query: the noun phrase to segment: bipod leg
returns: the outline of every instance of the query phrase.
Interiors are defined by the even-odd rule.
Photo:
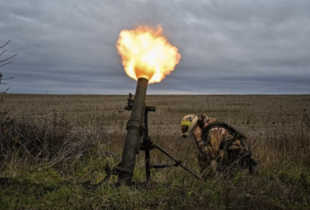
[[[150,159],[150,150],[154,149],[154,147],[153,143],[149,137],[145,137],[143,140],[143,141],[140,146],[140,150],[143,150],[145,153],[145,167],[146,179],[146,183],[147,185],[149,181],[151,176],[151,172]]]
[[[151,174],[150,165],[150,150],[148,149],[146,150],[145,151],[145,165],[146,179],[146,183],[148,183],[150,179]]]
[[[192,175],[197,179],[200,180],[201,178],[192,171],[186,167],[181,163],[182,162],[176,159],[162,148],[154,143],[153,142],[153,146],[159,150],[168,157],[174,161],[175,161],[176,165],[174,166],[179,166],[184,169],[184,170],[188,172]]]

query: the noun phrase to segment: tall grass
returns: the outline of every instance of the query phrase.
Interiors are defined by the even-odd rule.
[[[240,171],[230,177],[220,175],[203,181],[197,180],[179,167],[152,170],[150,182],[145,186],[144,155],[142,150],[138,156],[133,180],[135,184],[130,187],[124,186],[116,187],[117,176],[113,175],[108,181],[98,185],[106,176],[108,168],[112,168],[120,162],[126,132],[125,126],[129,113],[117,113],[125,101],[125,96],[84,97],[84,100],[69,96],[53,96],[44,98],[32,96],[7,96],[6,104],[2,104],[0,122],[0,209],[310,209],[310,162],[309,123],[308,114],[309,96],[237,96],[150,96],[148,103],[157,105],[157,112],[150,114],[150,135],[152,139],[188,167],[198,173],[198,165],[193,141],[179,138],[179,122],[183,115],[198,110],[219,118],[235,125],[248,135],[248,144],[252,147],[253,155],[259,162],[255,174],[250,176],[246,171]],[[151,150],[151,164],[173,163],[157,150]],[[25,108],[28,99],[40,104],[53,104],[44,110],[37,108],[37,112]],[[79,105],[64,106],[59,100],[67,101],[77,101]],[[194,101],[184,107],[180,107],[181,101]],[[16,109],[4,114],[4,109],[8,109],[14,105]],[[92,112],[83,105],[95,102],[90,108]],[[78,112],[70,112],[71,109],[79,107]],[[205,106],[198,102],[202,100],[206,102]],[[278,107],[271,110],[265,107]],[[266,104],[266,99],[273,102]],[[23,100],[22,106],[17,105]],[[111,109],[112,104],[116,110]],[[68,110],[72,115],[67,115]]]

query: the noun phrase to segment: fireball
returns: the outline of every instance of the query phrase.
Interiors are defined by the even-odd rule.
[[[121,57],[123,66],[126,73],[129,77],[136,80],[141,77],[143,77],[149,80],[149,83],[157,83],[163,80],[165,77],[167,75],[174,70],[176,65],[179,63],[181,56],[178,52],[178,48],[170,44],[166,38],[162,34],[163,30],[161,26],[158,26],[156,30],[152,30],[152,29],[145,26],[140,26],[133,30],[122,30],[119,35],[119,38],[117,42],[116,46]]]

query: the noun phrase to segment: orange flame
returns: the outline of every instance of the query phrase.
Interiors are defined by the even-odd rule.
[[[122,63],[124,67],[126,74],[131,78],[136,80],[141,77],[147,78],[149,81],[149,83],[154,83],[162,81],[170,72],[174,70],[175,66],[179,63],[181,56],[178,52],[178,48],[170,44],[166,38],[161,35],[163,30],[161,26],[158,27],[156,31],[144,26],[140,26],[133,30],[122,30],[120,34],[116,45],[118,52],[122,58]]]

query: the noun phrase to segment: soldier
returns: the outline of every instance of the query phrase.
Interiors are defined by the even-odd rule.
[[[257,164],[257,160],[252,159],[252,153],[245,144],[246,136],[242,133],[231,126],[225,123],[209,117],[205,114],[201,114],[201,120],[196,115],[187,115],[182,119],[181,124],[182,137],[188,137],[193,136],[198,152],[198,158],[200,170],[203,178],[217,173],[226,171],[230,172],[234,168],[248,168],[250,173],[252,174],[254,170],[254,166]]]

